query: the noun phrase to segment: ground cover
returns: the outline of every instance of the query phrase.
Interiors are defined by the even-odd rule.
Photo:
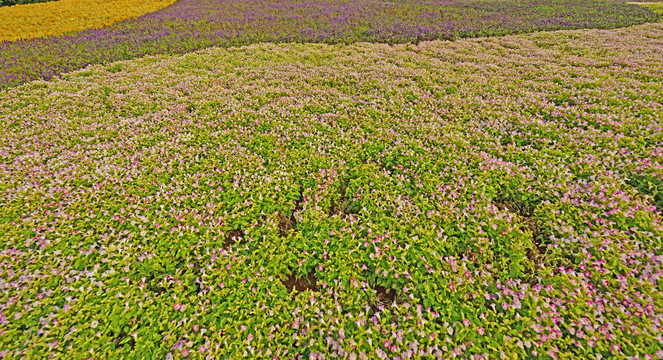
[[[72,33],[87,29],[107,27],[120,21],[139,16],[161,9],[175,2],[175,0],[60,0],[52,2],[5,7],[0,8],[0,42],[27,39]]]
[[[359,41],[393,43],[418,42],[424,40],[498,35],[545,30],[585,28],[612,28],[654,21],[659,17],[647,9],[618,0],[465,0],[416,0],[394,1],[368,0],[353,1],[333,0],[306,2],[262,0],[258,1],[237,0],[229,1],[197,0],[182,0],[165,9],[109,28],[84,31],[77,34],[24,41],[0,43],[0,88],[10,87],[36,79],[45,79],[93,64],[133,58],[151,54],[178,54],[212,46],[242,45],[261,42],[298,42],[349,43]],[[59,6],[48,3],[39,6]],[[9,30],[15,25],[6,25]]]
[[[0,92],[0,288],[0,348],[5,358],[65,356],[69,358],[333,358],[489,358],[661,356],[662,194],[663,24],[648,24],[625,29],[546,32],[527,35],[391,46],[384,44],[264,44],[228,49],[215,48],[181,56],[152,57],[89,68],[50,82],[35,82]]]
[[[650,1],[648,2],[633,2],[630,4],[634,4],[642,6],[660,15],[663,15],[663,2],[661,1]]]

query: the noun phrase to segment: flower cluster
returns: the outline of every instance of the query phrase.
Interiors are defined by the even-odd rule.
[[[268,44],[208,49],[181,56],[154,56],[84,69],[49,82],[38,81],[0,92],[0,326],[0,355],[9,358],[66,357],[70,358],[261,359],[570,358],[649,358],[662,356],[663,255],[661,197],[663,178],[663,62],[663,24],[646,24],[623,29],[563,31],[413,44]]]
[[[613,28],[655,21],[659,16],[639,6],[613,0],[432,0],[417,0],[395,1],[367,0],[352,1],[332,0],[305,2],[289,0],[181,0],[166,8],[108,28],[88,30],[70,35],[0,43],[0,89],[38,79],[48,79],[84,66],[157,54],[179,54],[213,46],[227,47],[264,42],[352,43],[356,42],[415,43],[426,40],[501,35],[546,30],[590,28]],[[116,0],[112,2],[97,0],[62,0],[52,3],[33,5],[78,12],[89,7],[64,6],[70,3],[92,2],[98,6],[89,6],[90,21],[78,21],[79,16],[61,16],[63,23],[45,26],[30,21],[30,34],[22,33],[24,17],[0,16],[0,26],[14,38],[67,32],[100,25],[135,15],[132,9],[140,8],[140,14],[168,4],[173,0]],[[51,11],[40,11],[33,17],[50,22]],[[97,14],[107,8],[110,14]],[[21,11],[19,7],[4,11]]]

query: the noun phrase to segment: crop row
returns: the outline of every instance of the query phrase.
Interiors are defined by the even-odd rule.
[[[662,208],[663,24],[647,24],[626,29],[569,31],[409,45],[359,44],[262,44],[230,49],[215,48],[177,57],[154,57],[89,68],[50,82],[37,82],[0,92],[0,289],[0,353],[7,358],[62,356],[70,358],[332,358],[489,358],[662,356]]]
[[[182,0],[162,10],[108,28],[89,30],[70,35],[11,42],[0,43],[0,88],[6,88],[37,79],[47,79],[90,65],[140,57],[152,54],[179,54],[212,46],[228,47],[263,42],[301,42],[334,43],[370,42],[391,43],[415,43],[426,40],[500,35],[545,30],[589,28],[613,28],[655,21],[659,16],[644,8],[617,0],[495,0],[491,1],[423,0],[392,1],[370,0],[352,1],[334,0],[307,2],[261,0],[257,1],[237,0],[227,1],[205,0]],[[52,31],[61,32],[59,26]]]

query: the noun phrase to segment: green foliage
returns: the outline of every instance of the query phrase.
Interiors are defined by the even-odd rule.
[[[217,48],[178,57],[154,57],[88,68],[51,82],[34,82],[0,93],[0,352],[3,358],[141,359],[444,358],[645,358],[659,355],[663,296],[663,229],[661,216],[663,117],[659,39],[663,38],[663,23],[610,31],[573,31],[410,45],[357,44],[351,45],[262,44],[230,49]]]
[[[41,3],[53,1],[58,1],[56,0],[0,0],[0,6],[8,6],[19,5],[37,3]]]

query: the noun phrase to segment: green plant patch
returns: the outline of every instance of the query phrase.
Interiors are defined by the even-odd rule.
[[[141,359],[410,359],[661,358],[663,245],[662,212],[663,102],[662,24],[647,24],[623,29],[566,31],[401,45],[371,44],[259,44],[230,49],[216,48],[177,57],[162,56],[91,67],[48,82],[34,82],[0,91],[0,358]],[[438,11],[428,16],[454,17]]]
[[[6,6],[21,5],[25,4],[42,3],[52,1],[58,1],[56,0],[0,0],[0,7],[2,6]]]

